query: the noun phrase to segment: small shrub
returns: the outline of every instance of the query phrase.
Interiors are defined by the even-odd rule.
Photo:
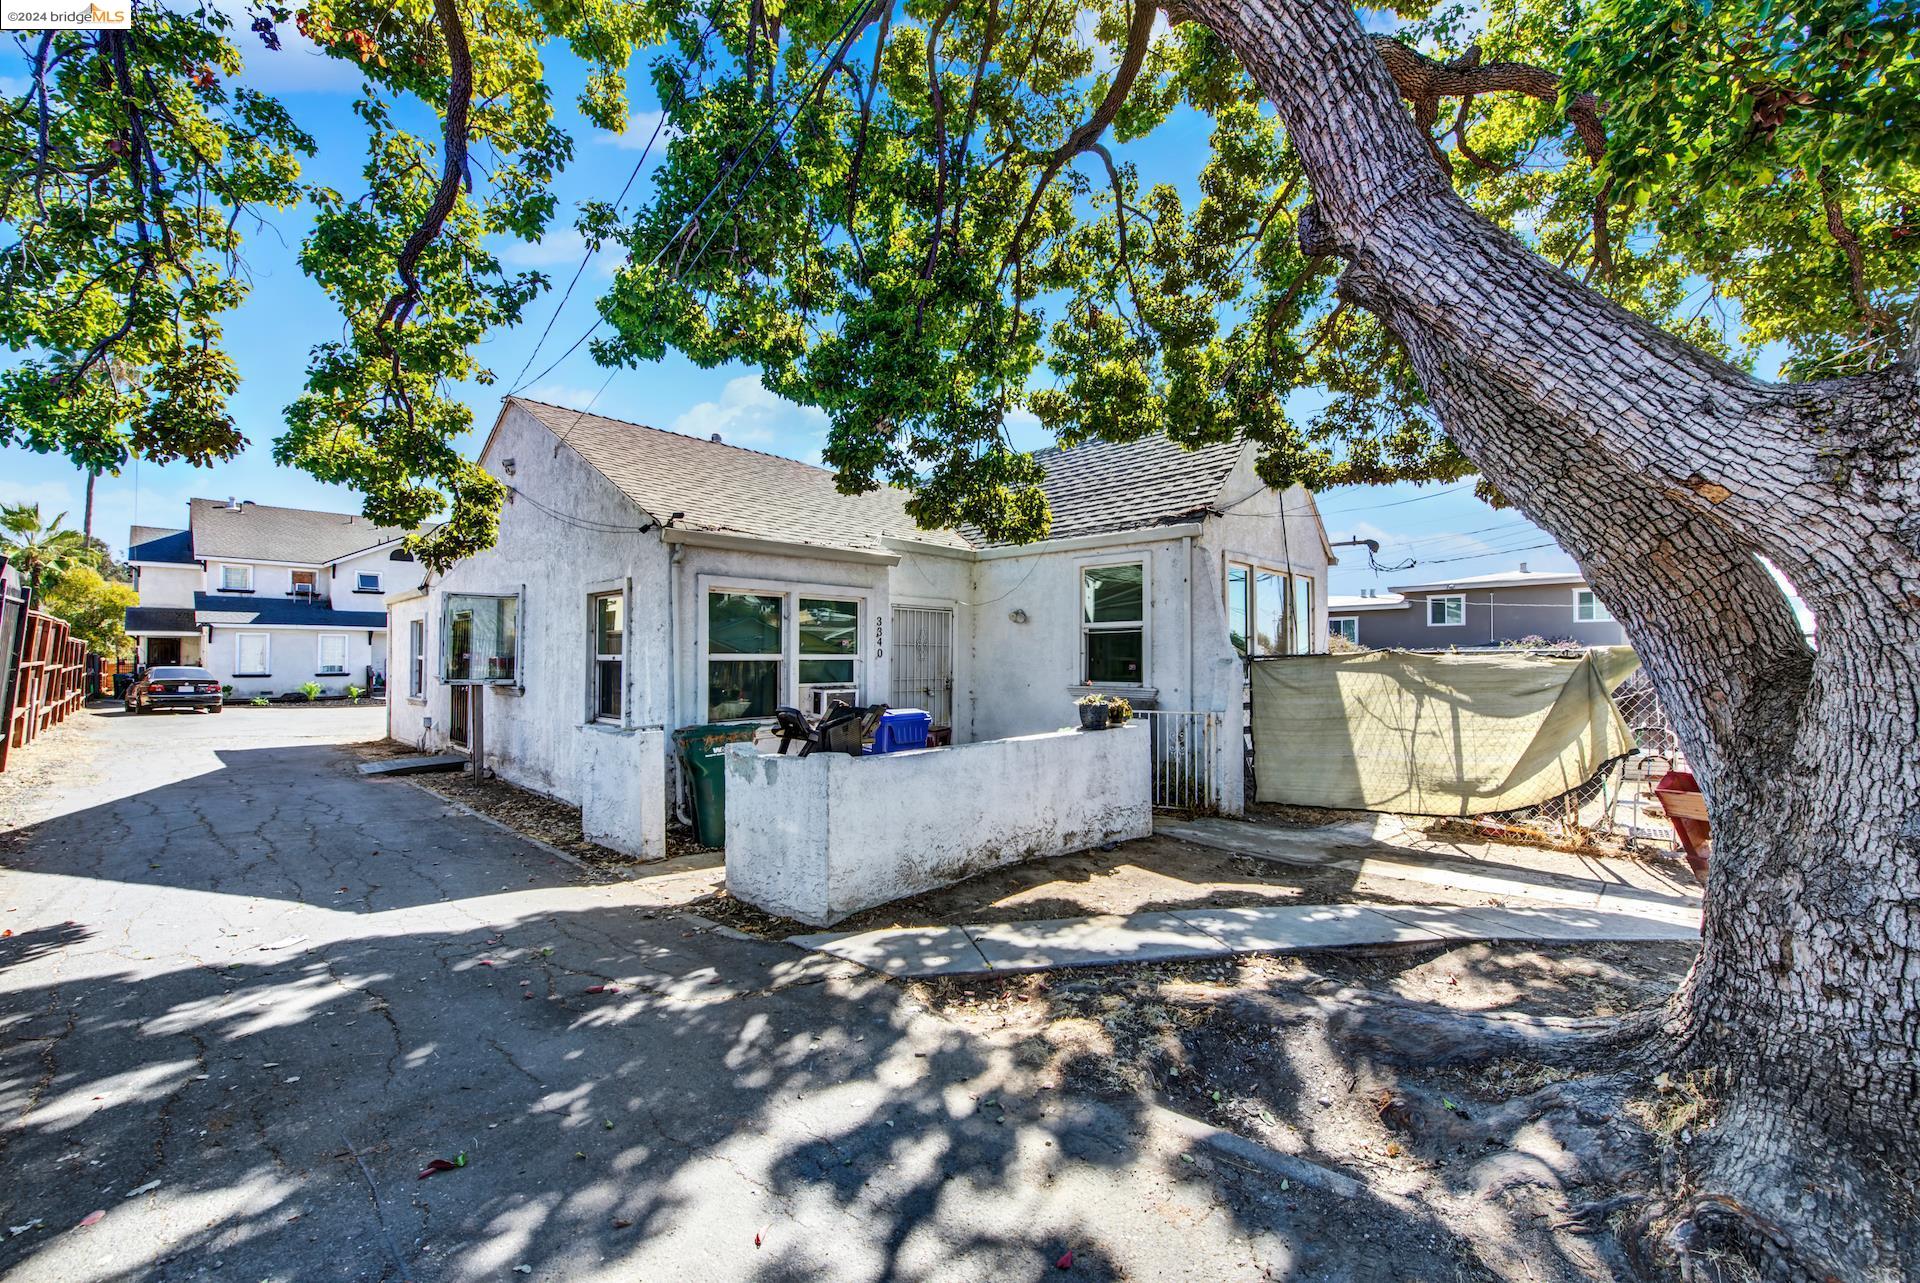
[[[260,694],[253,697],[249,700],[250,705],[257,707],[265,707],[269,706],[271,702],[266,694]]]
[[[1108,699],[1108,720],[1110,725],[1120,725],[1126,723],[1133,717],[1134,713],[1129,700],[1118,696]]]
[[[324,692],[324,687],[316,681],[310,680],[297,688],[307,701],[317,700]]]
[[[234,692],[234,687],[230,684],[223,684],[221,688],[223,697],[230,697]]]
[[[356,685],[349,685],[346,689],[346,696],[351,701],[358,701],[364,693],[362,688]]]
[[[1081,697],[1075,701],[1077,706],[1082,706],[1104,704],[1108,702],[1108,696],[1096,692]]]

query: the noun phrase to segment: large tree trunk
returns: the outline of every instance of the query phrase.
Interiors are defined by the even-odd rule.
[[[1197,0],[1182,11],[1222,35],[1276,105],[1310,177],[1315,205],[1301,227],[1308,250],[1343,255],[1342,296],[1378,314],[1403,343],[1447,432],[1501,492],[1571,552],[1636,644],[1706,791],[1716,839],[1699,962],[1669,1011],[1673,1063],[1713,1068],[1726,1104],[1693,1159],[1697,1197],[1677,1223],[1676,1248],[1732,1240],[1775,1277],[1920,1278],[1911,1200],[1920,1159],[1920,502],[1920,388],[1910,367],[1815,385],[1767,385],[1675,339],[1587,290],[1472,211],[1450,188],[1350,9],[1336,0]],[[1820,647],[1809,649],[1761,557],[1786,574],[1819,617]]]

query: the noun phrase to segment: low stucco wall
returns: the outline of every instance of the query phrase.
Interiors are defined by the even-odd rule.
[[[1148,735],[1138,724],[1101,732],[1060,731],[917,752],[857,758],[839,754],[787,757],[759,754],[746,744],[733,747],[727,759],[726,883],[731,894],[766,911],[814,925],[829,925],[862,909],[951,884],[979,872],[1026,859],[1063,854],[1151,833],[1152,821]]]

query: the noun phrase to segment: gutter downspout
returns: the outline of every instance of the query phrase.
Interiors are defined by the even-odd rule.
[[[668,587],[668,683],[666,693],[666,748],[673,782],[671,810],[675,824],[683,827],[692,825],[693,820],[686,804],[686,787],[679,758],[672,745],[672,734],[679,726],[678,705],[681,659],[677,646],[678,626],[678,587],[685,545],[676,543],[670,545]],[[669,547],[665,542],[663,533],[663,547]]]

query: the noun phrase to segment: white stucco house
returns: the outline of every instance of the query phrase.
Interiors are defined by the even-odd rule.
[[[136,643],[140,663],[204,665],[239,697],[284,694],[315,681],[332,692],[383,685],[387,668],[385,600],[420,583],[419,569],[402,544],[407,531],[379,526],[357,515],[259,505],[249,501],[192,499],[186,528],[131,527],[128,553],[141,603],[127,610],[126,629]]]
[[[478,713],[486,763],[502,778],[581,806],[588,836],[643,858],[664,855],[667,818],[680,807],[671,731],[692,724],[768,720],[780,704],[814,711],[839,690],[860,702],[926,709],[956,744],[1056,729],[1074,720],[1076,697],[1096,688],[1127,696],[1137,709],[1212,716],[1205,771],[1215,806],[1236,813],[1243,803],[1244,652],[1325,651],[1328,543],[1311,495],[1298,488],[1277,494],[1253,474],[1253,447],[1233,442],[1188,452],[1165,438],[1046,451],[1041,457],[1054,522],[1047,540],[1004,547],[963,531],[917,529],[896,490],[845,496],[829,472],[794,460],[519,398],[507,398],[479,457],[508,490],[496,544],[387,603],[396,656],[388,719],[393,738],[435,751],[466,746]]]

